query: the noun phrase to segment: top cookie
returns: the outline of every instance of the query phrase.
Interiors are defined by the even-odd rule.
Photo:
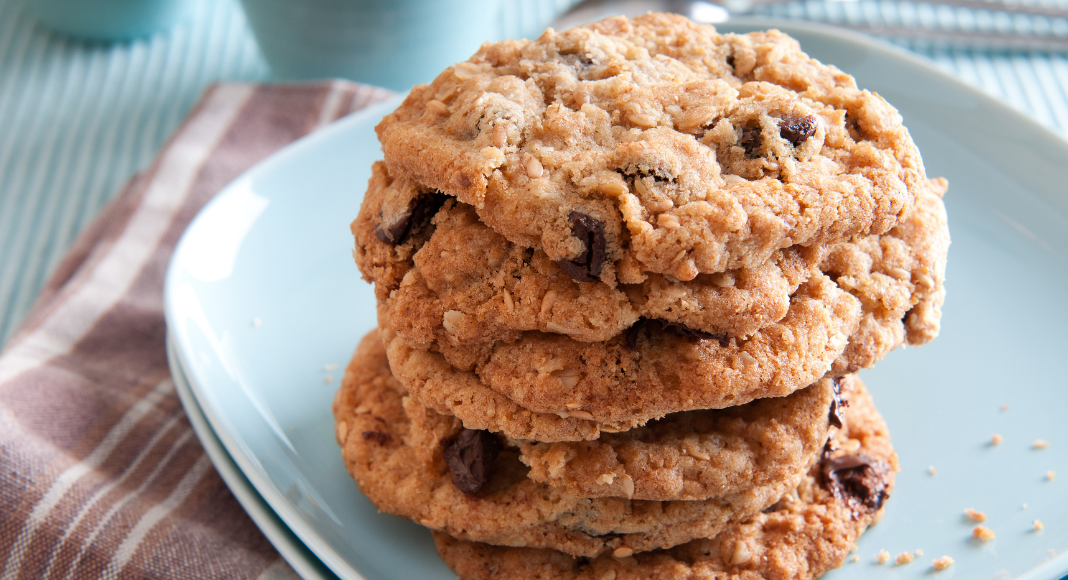
[[[376,127],[390,172],[474,206],[483,222],[518,245],[540,249],[578,281],[641,283],[650,272],[682,279],[762,264],[783,247],[826,243],[889,230],[911,207],[924,175],[921,158],[896,110],[877,95],[858,89],[851,77],[802,53],[795,40],[777,31],[724,35],[675,15],[649,14],[630,20],[619,16],[559,33],[550,30],[535,41],[509,41],[486,45],[468,61],[446,69],[432,84],[415,87],[402,106]],[[418,199],[397,199],[375,220],[382,234],[404,230]]]

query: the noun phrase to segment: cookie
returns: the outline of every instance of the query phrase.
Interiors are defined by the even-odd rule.
[[[819,268],[835,280],[836,285],[861,300],[863,315],[848,345],[831,369],[834,374],[850,373],[873,365],[893,349],[906,344],[921,345],[936,337],[940,328],[941,310],[946,294],[944,283],[950,236],[946,212],[942,198],[949,186],[944,178],[930,179],[917,198],[916,206],[899,224],[885,235],[858,238],[830,246]]]
[[[411,344],[427,350],[434,340],[464,346],[516,341],[522,331],[553,332],[584,342],[609,340],[643,318],[662,320],[706,333],[746,338],[767,324],[783,319],[790,305],[790,296],[820,263],[822,248],[793,247],[776,251],[769,260],[757,266],[713,275],[703,275],[684,283],[656,273],[640,284],[623,286],[594,282],[577,282],[540,250],[518,246],[480,222],[472,205],[448,201],[431,220],[432,235],[412,256],[409,243],[396,248],[374,235],[374,216],[384,213],[383,203],[390,188],[417,186],[409,180],[389,178],[382,162],[376,162],[359,218],[353,222],[361,270],[389,309],[396,330]]]
[[[470,368],[481,382],[527,410],[584,419],[627,427],[674,412],[735,406],[759,398],[785,396],[812,383],[827,373],[846,345],[859,317],[858,300],[837,288],[828,278],[818,273],[793,294],[787,317],[762,329],[746,340],[707,338],[654,322],[634,326],[625,334],[601,343],[583,343],[558,334],[527,332],[517,342],[496,344],[482,352],[438,344],[443,360],[423,356],[420,364],[444,363],[461,372]],[[404,349],[387,347],[391,363],[399,379],[425,404],[436,408],[425,393],[432,385],[414,385],[429,375],[452,371],[423,369],[413,373],[413,365],[406,359],[418,350],[409,346]],[[394,326],[380,308],[380,325],[386,329]],[[558,440],[519,436],[500,427],[510,436],[548,441]],[[390,342],[404,339],[390,336]]]
[[[859,378],[843,382],[843,396],[850,402],[844,411],[844,428],[835,434],[822,460],[805,476],[797,487],[768,509],[742,523],[735,523],[716,535],[663,550],[639,553],[618,550],[593,559],[573,557],[553,550],[524,547],[504,547],[454,538],[443,532],[434,532],[435,544],[443,560],[464,580],[508,579],[513,580],[635,580],[653,578],[714,578],[723,580],[767,578],[809,580],[841,565],[853,549],[862,531],[879,520],[893,487],[897,462],[886,427]]]
[[[482,382],[529,411],[585,418],[608,424],[629,424],[688,409],[715,408],[741,404],[755,398],[783,396],[829,372],[838,376],[869,367],[899,345],[925,343],[937,334],[945,292],[944,281],[949,235],[944,205],[945,179],[926,181],[913,211],[887,234],[857,238],[829,246],[817,273],[793,294],[787,316],[743,340],[710,337],[656,321],[642,320],[623,334],[603,343],[584,343],[559,334],[528,332],[515,341],[477,349],[439,341],[431,344],[454,368],[474,371]],[[415,308],[397,324],[389,316],[379,318],[383,326],[400,327],[414,333],[412,320],[427,320]],[[422,391],[415,395],[425,401],[431,397]]]
[[[714,536],[732,521],[753,517],[799,483],[804,474],[704,501],[643,501],[620,498],[581,498],[528,478],[515,448],[500,447],[497,437],[484,431],[466,431],[462,441],[450,440],[437,447],[439,456],[427,462],[412,445],[427,439],[412,438],[412,420],[405,410],[422,409],[423,416],[415,421],[443,424],[456,420],[404,402],[405,388],[391,376],[377,331],[364,338],[348,368],[334,403],[337,437],[346,466],[362,492],[381,510],[466,539],[505,545],[547,547],[587,558],[622,548],[636,552],[673,546],[698,537]],[[431,434],[443,428],[423,428],[417,431]]]
[[[785,397],[761,399],[744,405],[720,410],[701,410],[672,414],[641,427],[618,433],[603,433],[596,441],[547,443],[519,441],[520,460],[531,468],[528,478],[562,488],[579,497],[624,497],[653,500],[701,500],[790,477],[807,470],[827,440],[830,423],[840,422],[835,392],[838,387],[833,379],[825,379]]]
[[[907,213],[924,178],[922,160],[897,111],[876,94],[858,89],[852,76],[808,57],[790,37],[777,31],[725,35],[676,15],[649,14],[630,20],[619,16],[561,32],[548,31],[535,41],[508,41],[484,45],[471,59],[448,68],[430,84],[415,87],[397,111],[385,117],[376,129],[390,173],[474,206],[482,222],[520,246],[539,249],[577,280],[638,284],[653,272],[688,282],[698,276],[764,264],[778,250],[796,245],[814,246],[889,230]],[[389,211],[376,218],[376,227],[387,231],[396,227]]]

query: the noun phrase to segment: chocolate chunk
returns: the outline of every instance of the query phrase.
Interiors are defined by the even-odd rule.
[[[361,433],[364,440],[372,440],[379,444],[384,445],[392,441],[392,436],[387,433],[376,431],[365,431]]]
[[[795,147],[816,133],[817,125],[817,120],[811,116],[795,117],[782,120],[780,127],[780,136],[785,139],[791,142]]]
[[[464,429],[454,437],[444,442],[443,455],[452,477],[453,484],[465,494],[476,494],[489,479],[491,468],[501,449],[501,444],[497,436],[487,431]]]
[[[576,281],[581,282],[589,282],[596,281],[601,272],[606,255],[606,242],[604,232],[604,223],[589,216],[576,211],[571,211],[568,217],[572,225],[572,234],[586,245],[583,250],[574,260],[562,259],[557,262],[561,269]]]
[[[447,195],[437,192],[422,195],[410,201],[406,210],[391,223],[382,222],[376,226],[374,231],[377,238],[384,243],[395,245],[402,244],[414,233],[426,226],[447,199]]]
[[[892,468],[888,463],[881,461],[874,461],[862,455],[847,455],[831,458],[825,449],[824,456],[821,461],[821,482],[835,497],[844,502],[855,512],[865,510],[878,511],[889,496],[887,492],[887,476]]]
[[[839,407],[839,402],[837,397],[831,401],[828,419],[829,420],[829,424],[840,429],[844,427],[841,411]]]
[[[848,405],[840,398],[841,390],[840,377],[835,377],[833,380],[834,397],[831,403],[828,420],[830,424],[840,429],[844,427],[842,411],[842,408]]]
[[[628,350],[634,350],[642,330],[656,330],[686,339],[691,342],[714,339],[719,341],[721,348],[729,345],[729,337],[725,335],[706,332],[689,328],[676,323],[643,317],[628,329],[625,339]]]
[[[747,128],[743,129],[740,141],[740,144],[743,148],[747,157],[752,159],[760,156],[759,150],[762,144],[762,133],[758,126],[753,128]]]

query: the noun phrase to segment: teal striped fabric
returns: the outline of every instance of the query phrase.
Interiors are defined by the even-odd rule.
[[[0,344],[8,337],[29,308],[44,281],[79,232],[132,174],[147,166],[167,137],[171,134],[208,84],[222,79],[260,81],[269,75],[236,1],[201,1],[192,15],[168,33],[138,41],[116,45],[94,45],[73,41],[47,32],[22,13],[19,1],[0,0],[0,253]]]
[[[20,9],[21,0],[0,0],[0,293],[0,346],[4,343],[29,308],[45,280],[78,233],[130,176],[146,166],[207,85],[215,81],[265,81],[270,75],[252,37],[237,0],[201,0],[193,14],[171,31],[147,39],[115,45],[93,45],[67,40],[35,25]],[[1001,53],[901,40],[901,44],[929,58],[946,70],[1030,115],[1068,138],[1068,60],[1064,54],[1031,52]],[[755,13],[778,17],[858,24],[912,24],[933,28],[1024,32],[1068,37],[1068,20],[1037,17],[1012,17],[993,11],[973,11],[902,0],[796,0],[787,3],[760,7]],[[576,0],[506,0],[501,27],[507,37],[537,34],[536,28]],[[1068,7],[1068,0],[1045,0],[1045,4]]]

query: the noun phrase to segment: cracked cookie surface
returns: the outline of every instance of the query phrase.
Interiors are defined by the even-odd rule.
[[[812,246],[890,230],[910,208],[925,176],[921,157],[895,109],[877,95],[857,88],[853,77],[804,55],[795,40],[777,31],[724,35],[675,15],[649,14],[630,20],[619,16],[561,32],[548,31],[535,41],[508,41],[486,45],[468,61],[450,67],[429,85],[416,86],[402,105],[376,128],[391,173],[474,206],[482,222],[520,246],[538,249],[577,279],[636,284],[655,272],[688,282],[699,276],[763,264],[778,250],[795,245]],[[387,211],[376,223],[387,231],[396,223]]]

